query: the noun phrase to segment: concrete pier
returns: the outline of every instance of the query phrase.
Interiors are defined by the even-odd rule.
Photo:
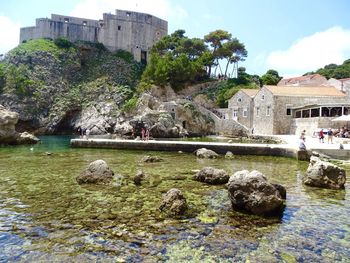
[[[224,154],[228,151],[230,151],[234,154],[241,155],[253,155],[274,156],[298,158],[298,150],[286,144],[252,144],[230,143],[208,142],[199,142],[177,141],[156,141],[152,140],[148,141],[128,140],[111,139],[71,139],[71,147],[84,148],[103,148],[122,149],[143,150],[166,151],[172,151],[193,152],[201,148],[206,148],[214,151],[219,154]]]

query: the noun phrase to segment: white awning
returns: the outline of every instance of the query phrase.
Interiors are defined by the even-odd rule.
[[[332,121],[337,122],[342,122],[340,121],[346,122],[350,122],[350,115],[343,115],[341,116],[340,116],[336,118],[332,119]]]

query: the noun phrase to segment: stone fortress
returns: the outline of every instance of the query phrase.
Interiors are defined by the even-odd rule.
[[[164,20],[148,14],[130,11],[120,10],[116,10],[115,15],[104,13],[102,20],[95,20],[52,14],[51,18],[40,18],[36,19],[36,25],[31,27],[25,27],[20,29],[20,43],[33,39],[45,38],[54,39],[61,37],[65,37],[72,42],[81,41],[86,41],[98,43],[102,43],[105,47],[111,51],[115,51],[121,49],[129,52],[133,55],[135,60],[147,64],[148,54],[153,44],[168,33],[168,23]]]

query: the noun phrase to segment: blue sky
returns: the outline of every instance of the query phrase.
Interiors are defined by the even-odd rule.
[[[5,52],[17,45],[19,37],[19,27],[33,26],[37,17],[50,17],[51,13],[70,15],[88,18],[100,19],[104,11],[113,13],[116,8],[149,13],[167,20],[170,34],[178,29],[184,29],[189,37],[202,37],[213,30],[220,29],[226,30],[245,44],[248,51],[248,58],[239,65],[246,67],[248,73],[262,75],[269,69],[275,69],[283,76],[287,77],[300,75],[308,71],[315,70],[329,63],[339,64],[350,57],[350,0],[344,0],[219,0],[215,1],[199,0],[79,0],[61,0],[57,1],[37,0],[0,0],[0,35],[5,37],[0,37],[0,54]]]

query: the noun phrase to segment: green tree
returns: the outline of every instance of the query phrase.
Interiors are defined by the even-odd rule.
[[[204,69],[212,62],[212,57],[208,54],[208,50],[203,40],[196,38],[191,39],[185,36],[185,30],[178,30],[173,33],[163,38],[153,46],[150,56],[150,60],[142,76],[142,82],[150,83],[163,86],[169,83],[173,88],[178,89],[182,87],[187,83],[191,83],[204,78],[206,75]]]
[[[240,61],[244,61],[247,56],[247,52],[245,48],[244,44],[240,43],[238,39],[237,38],[233,38],[223,44],[221,48],[218,50],[222,50],[222,58],[227,60],[224,75],[226,78],[229,64],[236,63]]]
[[[217,68],[219,67],[221,72],[227,77],[228,68],[230,64],[238,64],[239,61],[244,61],[248,54],[243,43],[240,42],[237,38],[233,38],[229,32],[222,30],[217,30],[210,33],[204,37],[204,41],[209,44],[212,49],[212,52],[214,60],[212,65],[215,66],[215,70],[214,74],[216,74]],[[224,72],[222,72],[219,61],[223,59],[226,60],[226,64]],[[208,74],[211,75],[211,68],[209,68]]]
[[[220,66],[219,61],[222,58],[223,54],[223,50],[219,50],[225,42],[231,40],[232,35],[228,32],[220,29],[209,33],[209,34],[204,36],[204,41],[210,45],[212,49],[212,53],[213,55],[214,61],[213,65],[216,66],[214,75],[215,74],[218,66]],[[209,69],[208,75],[210,76],[211,74],[211,66]]]
[[[261,81],[263,85],[277,85],[277,83],[283,78],[281,77],[280,77],[277,71],[272,69],[269,69],[265,74],[261,76]]]
[[[6,81],[4,80],[6,80],[5,73],[5,65],[2,63],[0,63],[0,93],[2,93],[3,89],[5,86]]]

